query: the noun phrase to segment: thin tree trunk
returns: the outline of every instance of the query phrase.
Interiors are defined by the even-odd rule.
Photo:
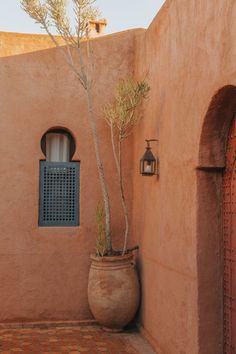
[[[89,86],[86,90],[87,96],[89,121],[92,132],[95,151],[98,171],[101,186],[102,190],[104,203],[105,217],[105,225],[107,249],[108,255],[112,255],[112,242],[111,238],[110,219],[110,206],[107,185],[105,178],[103,165],[100,156],[100,150],[98,141],[96,123],[93,110],[91,92],[91,90]]]
[[[105,215],[105,223],[106,245],[108,255],[112,255],[112,250],[111,227],[110,208],[110,204],[107,183],[105,178],[104,169],[101,158],[100,149],[99,145],[97,132],[96,121],[94,115],[92,98],[91,89],[91,84],[89,74],[85,72],[85,68],[83,58],[80,47],[78,47],[78,51],[82,76],[86,81],[84,86],[85,88],[87,98],[88,110],[88,114],[89,122],[92,133],[96,159],[99,177],[100,182],[103,196]],[[87,48],[90,55],[90,47],[88,46]]]
[[[121,140],[119,137],[119,162],[120,178],[119,178],[122,203],[124,213],[125,223],[125,228],[124,243],[122,255],[124,255],[126,251],[127,247],[128,237],[129,227],[128,210],[125,196],[123,182],[122,170],[121,166],[122,166],[121,147]]]
[[[81,75],[77,70],[72,60],[70,51],[67,55],[62,51],[66,59],[68,64],[73,70],[79,79],[86,92],[87,99],[88,105],[88,112],[89,122],[92,133],[95,151],[97,165],[99,177],[100,182],[104,201],[105,219],[106,245],[108,255],[112,255],[112,249],[110,212],[110,206],[109,197],[106,180],[105,181],[104,168],[101,159],[100,150],[98,140],[97,132],[96,123],[94,115],[91,91],[91,84],[89,74],[90,73],[85,71],[85,66],[82,53],[81,54],[80,42],[77,49],[78,51],[80,63]],[[49,31],[47,31],[55,45],[60,49],[61,49],[54,37]],[[90,50],[89,44],[87,41],[88,45],[88,56],[89,58]],[[89,39],[86,40],[89,41]]]
[[[90,78],[88,70],[86,70],[80,46],[77,48],[79,56],[81,73],[83,86],[86,92],[88,108],[88,117],[93,139],[94,146],[97,165],[99,178],[103,196],[105,215],[105,223],[106,245],[108,255],[112,255],[112,250],[111,227],[110,206],[108,190],[104,172],[104,168],[102,163],[99,144],[98,139],[96,123],[96,120],[94,116],[92,97],[91,90],[92,90]],[[90,59],[90,47],[87,38],[88,60]]]
[[[125,222],[124,244],[123,246],[122,255],[124,255],[127,249],[127,244],[129,228],[128,211],[126,200],[124,192],[123,182],[121,166],[122,161],[121,160],[121,141],[119,137],[118,153],[118,157],[115,145],[113,127],[111,122],[110,129],[111,127],[111,137],[113,153],[115,161],[117,171],[119,179],[119,184],[121,195],[122,206],[124,214]]]

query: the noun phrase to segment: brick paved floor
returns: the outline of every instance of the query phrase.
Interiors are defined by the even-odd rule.
[[[128,333],[111,334],[105,332],[97,326],[81,326],[79,327],[56,327],[47,329],[41,328],[4,329],[0,329],[0,353],[5,354],[21,353],[26,354],[75,354],[79,353],[96,354],[153,354],[154,352],[140,335],[134,332]]]

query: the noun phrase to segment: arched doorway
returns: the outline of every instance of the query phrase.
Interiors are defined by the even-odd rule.
[[[198,203],[197,220],[197,256],[198,278],[198,312],[199,324],[198,328],[199,350],[199,354],[222,354],[224,351],[224,316],[223,295],[224,257],[223,230],[223,210],[222,205],[223,199],[222,186],[226,162],[226,149],[229,131],[236,107],[236,86],[229,85],[220,89],[213,97],[210,104],[203,122],[202,130],[200,139],[198,167],[197,172],[197,199]]]
[[[224,352],[227,354],[236,354],[236,116],[235,114],[229,132],[226,153],[226,165],[223,177],[223,226],[224,248]]]

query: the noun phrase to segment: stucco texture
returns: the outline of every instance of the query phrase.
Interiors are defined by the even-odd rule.
[[[101,116],[101,107],[112,95],[114,86],[119,78],[128,77],[147,80],[151,88],[149,98],[142,107],[143,120],[125,147],[125,176],[131,220],[130,244],[138,243],[140,247],[138,262],[142,287],[142,300],[138,319],[143,332],[159,354],[223,354],[222,281],[221,183],[224,166],[224,148],[232,113],[235,109],[236,5],[235,0],[167,0],[147,30],[137,29],[103,37],[92,41],[95,69],[94,103],[96,112]],[[46,36],[37,36],[0,33],[0,93],[1,135],[0,144],[2,172],[0,176],[1,194],[0,213],[1,217],[0,270],[0,321],[91,319],[87,299],[87,280],[90,261],[88,256],[94,249],[96,234],[95,216],[97,203],[101,198],[91,137],[87,121],[87,109],[84,93],[58,51],[54,49]],[[73,160],[81,160],[81,226],[77,228],[38,228],[39,161],[44,158],[40,148],[40,141],[43,134],[51,127],[64,127],[70,130],[76,141],[76,152]],[[102,152],[112,198],[112,221],[116,246],[120,247],[119,238],[123,228],[123,219],[120,207],[108,129],[100,119],[98,125],[102,143]],[[140,176],[138,166],[148,138],[158,139],[158,143],[152,144],[154,154],[160,159],[159,178]]]
[[[235,62],[236,46],[235,1],[167,0],[147,31],[140,36],[135,59],[136,78],[146,77],[151,87],[150,98],[143,108],[144,118],[134,137],[134,161],[138,161],[144,152],[145,139],[155,138],[159,140],[158,144],[153,143],[153,152],[159,155],[160,163],[160,179],[140,177],[138,173],[134,173],[133,224],[132,232],[141,246],[140,255],[140,267],[143,293],[140,319],[145,333],[153,343],[158,353],[165,354],[180,353],[192,353],[221,354],[223,350],[222,288],[222,270],[221,255],[222,251],[221,224],[221,168],[215,173],[214,169],[225,166],[217,164],[219,157],[211,155],[211,134],[221,137],[225,119],[231,120],[233,111],[227,113],[227,108],[214,117],[216,123],[208,126],[208,131],[204,131],[204,137],[210,142],[201,149],[203,129],[205,126],[206,114],[212,98],[218,90],[227,85],[234,85],[236,80]],[[216,100],[215,109],[221,109],[225,103],[229,105],[230,100]],[[202,153],[207,160],[210,154],[213,159],[202,166]],[[213,171],[197,172],[200,167],[213,167]],[[219,138],[218,143],[226,141]]]
[[[91,133],[88,126],[86,97],[75,76],[67,66],[60,52],[52,47],[47,36],[25,35],[1,33],[0,84],[0,110],[1,114],[0,127],[1,135],[0,144],[2,171],[0,176],[1,192],[0,213],[1,217],[0,232],[1,236],[0,257],[0,321],[69,320],[80,320],[92,318],[89,310],[87,298],[87,285],[90,260],[89,255],[95,251],[95,244],[97,235],[96,210],[98,202],[102,200]],[[81,165],[80,190],[80,227],[38,227],[39,192],[39,161],[45,159],[40,146],[42,136],[49,128],[60,127],[68,129],[74,137],[76,144],[76,150],[73,160],[80,160]],[[130,31],[92,41],[95,60],[94,93],[93,97],[95,110],[98,117],[98,129],[102,144],[101,152],[107,173],[113,211],[112,226],[115,247],[122,247],[123,243],[118,239],[123,230],[120,199],[111,148],[109,130],[102,119],[102,105],[112,97],[113,88],[118,79],[132,75],[135,31]],[[131,173],[127,166],[132,158],[130,148],[125,157],[125,178],[127,186],[131,184]],[[132,188],[128,194],[131,201]],[[129,202],[130,213],[132,207]]]

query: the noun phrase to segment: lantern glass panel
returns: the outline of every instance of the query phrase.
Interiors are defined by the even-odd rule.
[[[153,172],[153,168],[152,163],[148,161],[144,161],[144,172],[147,173],[152,173]]]
[[[155,173],[155,168],[156,164],[155,161],[151,161],[143,160],[142,167],[142,174],[145,175],[154,175]]]

